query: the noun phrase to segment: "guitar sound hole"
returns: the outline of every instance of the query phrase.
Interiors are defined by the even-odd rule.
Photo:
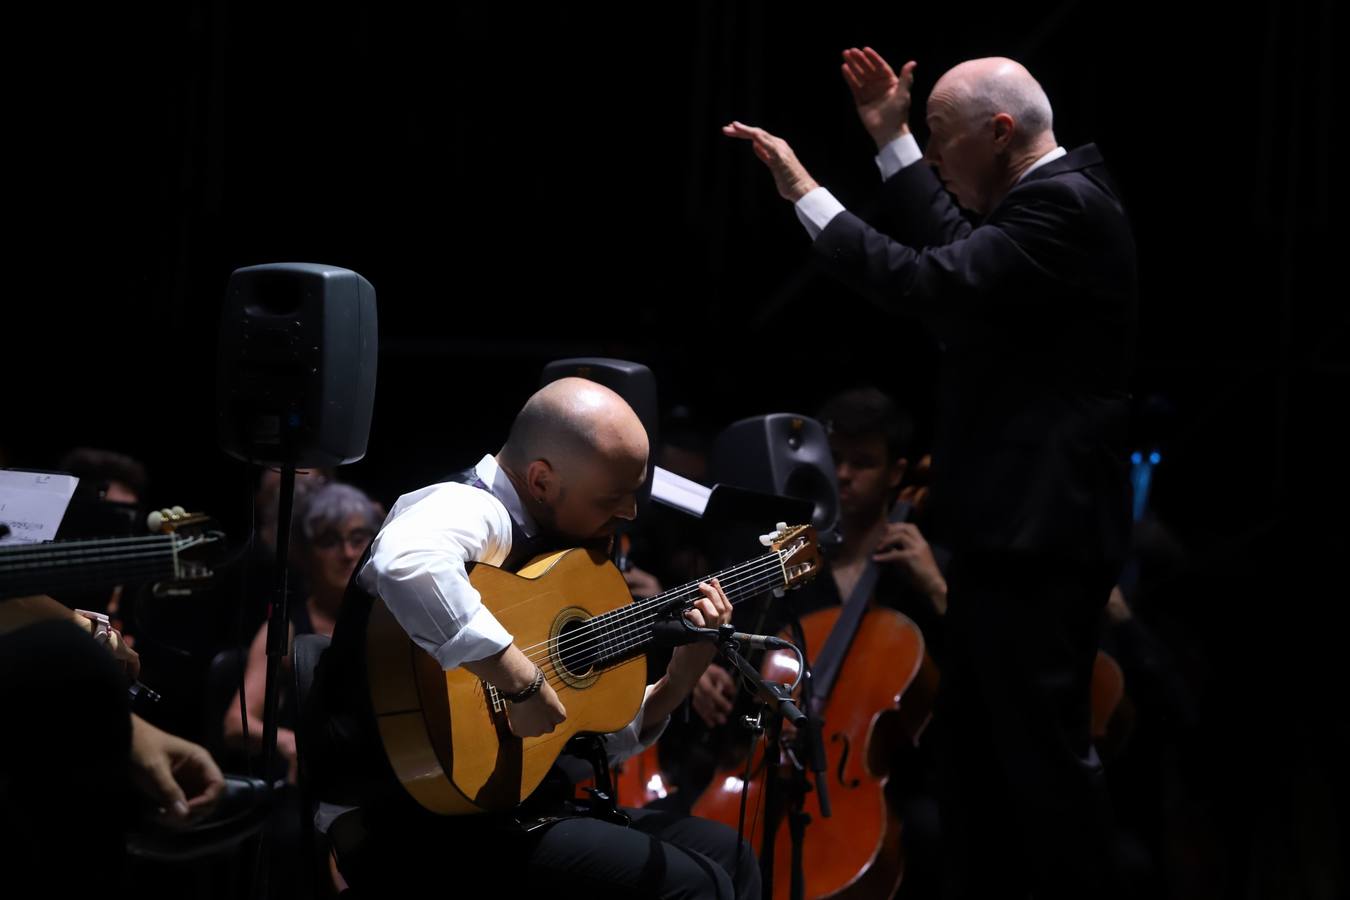
[[[600,646],[589,623],[583,620],[575,620],[563,626],[558,640],[561,662],[567,672],[576,677],[583,677],[596,665],[600,656]]]

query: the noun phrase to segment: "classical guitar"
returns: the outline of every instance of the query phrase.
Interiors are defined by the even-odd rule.
[[[423,808],[448,816],[511,809],[538,786],[570,738],[579,732],[603,734],[623,729],[637,714],[644,696],[647,672],[644,651],[653,639],[653,626],[688,609],[699,595],[696,581],[635,602],[618,568],[592,549],[572,549],[539,557],[514,574],[481,563],[470,566],[469,576],[488,609],[515,638],[516,644],[541,667],[569,714],[551,734],[522,739],[510,732],[506,703],[491,685],[463,669],[446,670],[408,637],[382,600],[373,605],[367,639],[368,680],[382,744],[393,769],[405,789]],[[780,525],[776,531],[761,538],[768,552],[699,580],[716,577],[733,604],[772,590],[793,588],[815,575],[821,565],[813,527]]]

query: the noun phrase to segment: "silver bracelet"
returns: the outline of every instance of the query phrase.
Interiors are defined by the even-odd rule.
[[[534,679],[530,686],[523,690],[515,694],[503,694],[504,699],[512,703],[520,703],[528,699],[539,691],[544,681],[545,676],[542,669],[536,666],[536,674]]]

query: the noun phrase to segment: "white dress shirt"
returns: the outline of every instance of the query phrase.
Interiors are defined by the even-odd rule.
[[[357,576],[360,586],[382,598],[405,632],[447,670],[494,655],[510,645],[514,639],[483,604],[466,571],[466,562],[500,565],[512,548],[512,519],[528,537],[535,535],[538,525],[525,510],[516,489],[490,453],[477,462],[476,473],[490,491],[455,482],[435,484],[401,496],[372,543],[370,558]],[[606,748],[612,764],[646,750],[663,733],[670,716],[646,729],[642,707],[627,727],[606,737]],[[649,685],[643,700],[644,707],[653,687]]]
[[[797,215],[813,241],[836,215],[846,209],[825,187],[817,187],[799,199],[795,205]],[[923,155],[912,133],[907,133],[885,145],[874,158],[884,180],[887,180],[902,169],[921,160]],[[1019,176],[1018,181],[1037,168],[1065,155],[1068,151],[1060,145],[1039,158]]]

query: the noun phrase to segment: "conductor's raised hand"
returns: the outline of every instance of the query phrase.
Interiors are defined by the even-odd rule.
[[[843,51],[842,74],[852,93],[859,118],[879,149],[908,131],[914,70],[917,63],[912,60],[904,63],[898,76],[880,54],[868,46],[862,49],[850,48]]]
[[[783,139],[775,136],[760,128],[733,121],[721,129],[726,136],[751,142],[755,155],[768,166],[780,196],[794,203],[818,186],[798,160],[789,144]]]

